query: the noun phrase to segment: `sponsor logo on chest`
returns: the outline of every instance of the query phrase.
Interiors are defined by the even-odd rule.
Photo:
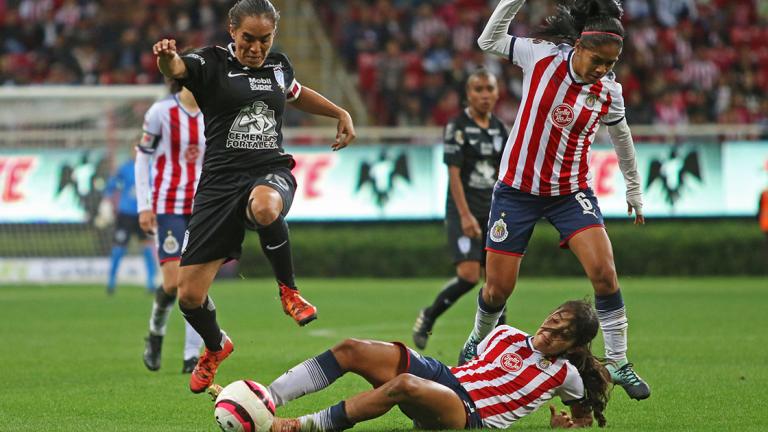
[[[519,354],[515,353],[504,353],[500,359],[500,367],[508,372],[516,372],[522,369],[523,364],[523,360]]]
[[[574,112],[573,108],[569,104],[562,103],[555,107],[551,112],[551,120],[554,125],[560,128],[564,128],[570,126],[573,122],[575,118]]]

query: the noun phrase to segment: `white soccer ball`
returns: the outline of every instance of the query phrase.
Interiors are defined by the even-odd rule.
[[[268,432],[274,420],[275,405],[267,388],[256,382],[248,380],[238,380],[224,387],[216,399],[214,409],[215,418],[222,431],[229,432]]]

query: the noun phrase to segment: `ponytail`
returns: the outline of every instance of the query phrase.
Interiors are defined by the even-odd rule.
[[[606,423],[606,419],[603,413],[606,407],[609,397],[609,389],[610,375],[598,360],[593,356],[589,345],[570,350],[565,356],[571,364],[576,367],[583,382],[585,390],[585,395],[582,406],[591,410],[597,422],[599,427],[604,427]]]
[[[561,0],[557,6],[555,15],[550,16],[545,19],[545,23],[534,32],[534,36],[556,43],[565,43],[573,46],[577,40],[581,39],[581,43],[589,48],[611,42],[623,47],[623,39],[625,35],[624,29],[620,19],[623,14],[623,9],[617,0]]]
[[[585,396],[581,406],[591,410],[600,427],[606,426],[606,419],[603,413],[606,407],[609,397],[610,374],[594,356],[591,351],[591,342],[597,334],[599,323],[596,312],[590,303],[585,300],[578,301],[567,301],[558,308],[573,314],[570,327],[574,340],[574,344],[572,348],[562,355],[578,370],[585,388]]]

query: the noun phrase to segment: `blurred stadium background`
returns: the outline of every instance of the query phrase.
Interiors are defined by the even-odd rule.
[[[497,114],[510,126],[518,108],[521,74],[519,68],[480,53],[474,42],[494,3],[481,0],[439,1],[314,1],[288,0],[274,2],[283,13],[275,49],[290,53],[301,81],[351,109],[361,137],[354,147],[336,154],[326,150],[334,131],[326,124],[288,109],[287,148],[297,156],[298,199],[288,219],[295,224],[300,275],[442,275],[450,271],[439,221],[443,218],[447,180],[440,149],[441,128],[461,107],[463,81],[467,73],[481,64],[502,78]],[[160,37],[175,37],[183,48],[228,42],[225,24],[230,1],[142,1],[137,8],[134,1],[42,0],[1,0],[2,40],[0,47],[0,186],[0,281],[100,281],[105,270],[102,259],[109,247],[110,232],[92,226],[106,178],[130,153],[147,107],[165,92],[149,47]],[[768,5],[759,1],[627,0],[625,19],[629,40],[616,72],[624,86],[628,115],[638,148],[638,163],[645,182],[646,212],[651,221],[647,229],[626,231],[623,181],[606,135],[596,142],[590,159],[597,193],[612,232],[622,274],[764,274],[763,239],[755,222],[759,194],[768,181]],[[533,248],[526,271],[567,268],[571,274],[579,274],[568,255]],[[538,1],[513,22],[513,33],[525,34],[551,10],[552,2]],[[247,275],[265,275],[265,264],[248,257],[239,270]],[[338,266],[315,256],[321,249],[352,261]],[[142,269],[128,262],[123,275],[133,280]],[[724,263],[719,258],[724,247],[737,258]],[[362,167],[372,167],[373,178],[361,182]],[[350,221],[366,223],[365,236],[353,226]],[[403,238],[388,235],[391,229],[403,230]],[[367,251],[365,258],[353,251],[362,246]],[[409,262],[422,256],[418,266]]]
[[[358,126],[358,142],[341,152],[328,151],[335,130],[329,124],[287,109],[286,148],[297,157],[298,197],[289,216],[298,277],[320,286],[338,277],[437,278],[404,282],[422,287],[417,297],[425,303],[452,270],[442,227],[447,181],[441,150],[442,126],[461,109],[464,77],[477,66],[485,66],[501,79],[497,115],[510,127],[518,109],[522,75],[518,68],[482,54],[474,42],[496,2],[483,0],[274,0],[282,15],[275,47],[291,56],[299,80],[349,109]],[[625,216],[624,183],[606,134],[594,144],[591,159],[596,191],[613,241],[620,278],[630,277],[648,309],[667,298],[661,285],[696,296],[696,285],[705,286],[702,296],[735,286],[749,286],[746,307],[765,304],[768,242],[756,221],[760,193],[768,184],[768,2],[760,0],[624,0],[628,41],[616,72],[623,87],[644,185],[647,227],[635,228]],[[127,157],[140,134],[145,109],[166,92],[151,53],[151,43],[163,37],[175,37],[182,48],[227,43],[226,14],[232,0],[0,0],[0,304],[27,305],[26,293],[45,293],[59,302],[61,290],[70,290],[79,302],[100,302],[106,277],[112,229],[93,226],[107,176]],[[534,235],[522,276],[580,276],[582,272],[573,256],[557,249],[555,230],[543,223]],[[221,275],[252,279],[271,275],[267,261],[261,258],[256,237],[248,235],[243,262]],[[131,363],[139,364],[140,340],[150,301],[131,288],[126,313],[137,314]],[[513,24],[513,33],[524,35],[553,9],[550,1],[530,0]],[[142,283],[144,270],[137,248],[122,266],[120,280],[133,289]],[[396,334],[379,330],[359,335],[406,338],[419,304],[408,304]],[[471,300],[461,315],[453,313],[457,333],[440,348],[458,346],[471,319]],[[566,279],[579,288],[574,295],[588,295],[586,280]],[[767,358],[764,337],[754,352],[764,366]],[[753,309],[733,311],[732,319],[752,317]],[[711,297],[713,315],[728,297]],[[8,430],[27,430],[18,423],[4,423]],[[374,174],[369,180],[360,176],[365,166]],[[653,322],[651,310],[636,315]],[[748,324],[757,329],[766,322],[761,318]],[[16,338],[10,325],[0,333]],[[763,371],[758,387],[768,383]]]

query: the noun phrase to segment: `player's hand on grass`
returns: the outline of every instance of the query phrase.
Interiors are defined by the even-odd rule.
[[[176,42],[174,39],[162,39],[153,45],[153,54],[159,57],[165,57],[166,59],[170,59],[177,55]]]
[[[336,151],[342,149],[347,146],[356,138],[356,134],[351,116],[347,111],[343,110],[338,119],[336,139],[334,143],[331,147],[333,151]]]
[[[139,213],[139,223],[142,230],[148,234],[154,235],[157,224],[156,217],[155,213],[151,210],[145,210]]]
[[[465,216],[461,216],[461,223],[463,234],[468,237],[473,238],[480,239],[482,235],[482,230],[477,220],[472,214]]]
[[[574,428],[574,423],[569,414],[565,411],[561,411],[558,413],[556,409],[553,405],[549,405],[551,417],[550,418],[550,428]]]

